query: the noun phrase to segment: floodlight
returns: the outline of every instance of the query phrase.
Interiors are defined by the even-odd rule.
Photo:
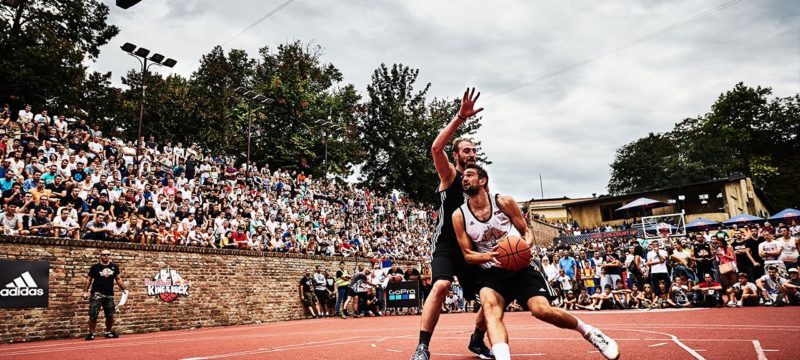
[[[140,48],[137,49],[134,54],[137,56],[144,58],[145,58],[149,55],[150,51],[148,49],[140,47]]]
[[[151,61],[161,64],[165,57],[165,56],[158,53],[154,53],[150,58]]]
[[[169,58],[163,62],[163,65],[171,68],[175,66],[177,63],[177,61],[173,59]]]
[[[126,42],[125,44],[121,46],[121,49],[126,52],[131,53],[135,50],[137,46],[133,44],[129,43]]]

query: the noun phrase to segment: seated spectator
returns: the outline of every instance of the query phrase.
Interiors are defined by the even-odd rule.
[[[53,225],[48,216],[48,212],[45,208],[41,208],[36,211],[34,216],[30,217],[28,228],[31,234],[35,236],[53,236]]]
[[[108,230],[108,223],[105,221],[106,217],[104,214],[98,214],[94,216],[94,220],[89,221],[86,226],[85,229],[84,239],[91,240],[105,240]]]
[[[561,305],[561,307],[565,309],[566,310],[574,310],[576,309],[577,301],[575,294],[573,290],[568,290]]]
[[[602,292],[595,294],[591,296],[593,302],[591,306],[590,305],[591,310],[606,310],[614,308],[614,296],[612,293],[612,289],[611,285],[605,285]]]
[[[643,290],[639,294],[637,298],[638,300],[638,304],[639,308],[650,308],[654,303],[656,299],[656,296],[653,290],[651,285],[646,283],[643,287]]]
[[[786,282],[786,280],[778,275],[778,266],[771,266],[767,268],[767,274],[756,280],[756,284],[761,292],[763,299],[763,304],[767,306],[779,306],[784,304],[785,290],[783,286]]]
[[[796,268],[790,268],[788,271],[789,275],[789,279],[783,284],[786,294],[786,296],[790,305],[800,305],[800,286],[800,271]]]
[[[589,295],[586,288],[583,288],[577,298],[575,307],[579,309],[591,310],[592,300]]]
[[[628,304],[630,303],[630,297],[631,291],[625,288],[622,279],[617,280],[615,289],[611,290],[614,298],[614,305],[620,309],[624,309],[628,308]]]
[[[729,301],[727,305],[730,307],[757,306],[759,302],[758,291],[756,285],[748,281],[748,277],[746,273],[741,272],[737,275],[738,279],[738,282],[732,285],[728,290]]]
[[[129,234],[130,229],[128,224],[122,216],[117,216],[115,222],[110,222],[107,226],[107,235],[106,239],[112,241],[117,241],[128,242],[132,240]]]
[[[71,217],[69,215],[69,211],[61,211],[60,216],[55,217],[52,223],[53,228],[55,236],[64,238],[69,237],[76,239],[80,239],[80,235],[79,231],[80,227],[76,221]]]
[[[688,278],[684,273],[675,278],[672,284],[671,293],[671,298],[677,307],[691,307],[692,304],[690,296],[693,285],[689,282]]]
[[[0,226],[2,226],[2,234],[7,235],[27,235],[30,233],[24,229],[22,216],[16,212],[17,208],[17,205],[12,203],[7,205],[5,211],[0,216]]]
[[[710,273],[706,273],[704,276],[704,282],[699,283],[692,288],[694,292],[694,305],[700,307],[717,307],[722,305],[722,298],[721,296],[722,288],[721,284],[715,281]]]

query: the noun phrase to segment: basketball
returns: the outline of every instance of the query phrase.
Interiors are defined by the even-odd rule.
[[[511,271],[519,271],[529,266],[531,261],[531,253],[530,248],[524,240],[518,236],[507,236],[499,242],[496,249],[498,253],[497,258],[500,263],[502,268]]]

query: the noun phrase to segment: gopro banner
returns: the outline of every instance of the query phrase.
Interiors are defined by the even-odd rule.
[[[420,307],[420,300],[419,281],[406,281],[404,282],[389,283],[386,289],[387,303],[386,308]]]
[[[0,260],[0,308],[25,308],[48,307],[49,285],[49,262],[45,261],[28,261]]]

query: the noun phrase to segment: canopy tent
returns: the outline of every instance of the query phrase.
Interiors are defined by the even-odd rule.
[[[757,221],[763,221],[764,219],[759,217],[748,214],[741,214],[733,217],[723,222],[726,225],[742,224],[746,224]]]
[[[615,211],[629,210],[642,209],[648,209],[661,207],[668,206],[668,204],[650,198],[642,197],[626,204],[619,208]]]
[[[785,220],[800,219],[800,210],[795,209],[791,208],[788,208],[770,217],[769,220]]]
[[[702,218],[700,218],[690,222],[686,225],[686,229],[694,231],[695,230],[706,230],[713,227],[718,227],[721,225],[719,222]]]

